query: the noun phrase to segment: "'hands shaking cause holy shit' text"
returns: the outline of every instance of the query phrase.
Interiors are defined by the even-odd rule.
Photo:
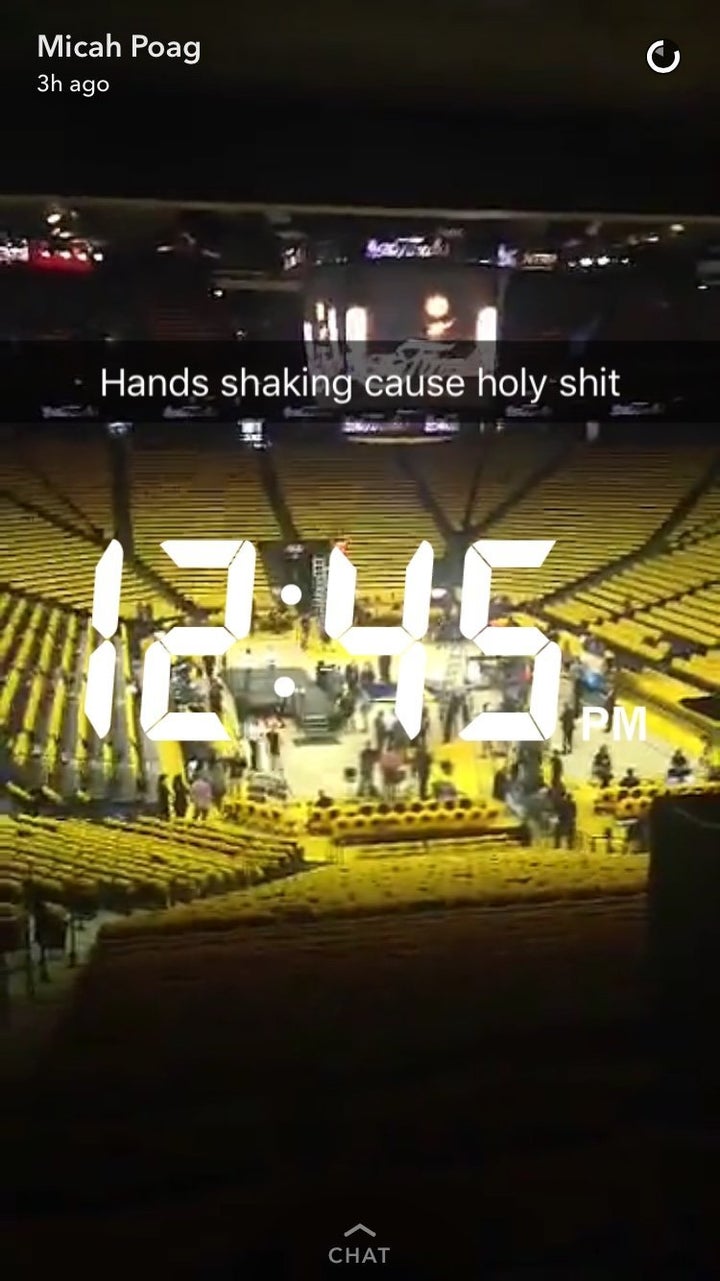
[[[300,372],[285,368],[279,373],[259,375],[244,368],[223,374],[216,380],[203,373],[194,373],[186,367],[174,374],[140,374],[121,369],[101,369],[101,393],[104,398],[118,397],[143,399],[156,397],[200,400],[211,397],[284,403],[295,398],[319,397],[345,407],[358,397],[416,402],[459,399],[475,396],[481,401],[491,398],[521,398],[536,407],[552,388],[563,399],[590,397],[617,398],[620,393],[620,374],[603,366],[593,371],[582,367],[553,381],[549,375],[534,373],[524,368],[516,373],[497,374],[478,369],[475,375],[431,373],[349,375],[312,373],[305,366]]]

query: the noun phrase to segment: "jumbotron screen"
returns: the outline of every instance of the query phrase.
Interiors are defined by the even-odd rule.
[[[319,268],[310,277],[306,294],[305,319],[306,344],[337,337],[341,341],[385,344],[419,339],[445,343],[474,342],[486,338],[497,301],[497,273],[491,269],[447,262],[440,258],[415,261],[376,261],[350,265]]]

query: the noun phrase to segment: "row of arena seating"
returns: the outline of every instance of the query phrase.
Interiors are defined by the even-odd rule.
[[[133,800],[143,771],[138,732],[138,712],[132,679],[128,633],[124,625],[115,641],[119,657],[114,719],[108,737],[101,743],[87,721],[83,699],[89,660],[95,642],[87,620],[68,610],[6,591],[0,593],[0,673],[4,679],[0,693],[0,729],[13,761],[30,787],[48,787],[64,795],[86,790],[90,797],[101,798],[112,781],[119,799]]]
[[[112,505],[113,481],[108,441],[85,438],[79,444],[47,435],[18,447],[16,438],[7,435],[0,465],[0,517],[4,530],[0,542],[0,581],[75,608],[90,609],[95,566],[114,529]],[[180,571],[163,552],[160,544],[168,538],[251,537],[254,541],[279,540],[280,531],[262,481],[257,454],[247,451],[208,451],[136,450],[133,455],[130,495],[137,557],[171,587],[211,610],[222,609],[225,597],[225,571]],[[123,574],[122,608],[126,616],[134,613],[139,602],[152,604],[156,618],[177,612],[176,602],[137,567],[126,561]],[[255,600],[261,609],[271,598],[263,562],[258,558]]]
[[[302,537],[308,540],[346,535],[349,542],[349,554],[358,571],[359,596],[372,602],[399,603],[402,599],[406,566],[421,540],[426,539],[441,553],[443,543],[434,519],[421,503],[415,481],[393,458],[392,451],[385,448],[348,445],[335,450],[282,447],[276,451],[275,464],[282,489],[294,521]]]
[[[506,432],[494,433],[482,437],[470,456],[465,449],[452,447],[428,447],[402,451],[408,456],[411,469],[427,487],[448,520],[458,530],[467,527],[471,529],[484,525],[499,508],[524,491],[536,476],[564,457],[566,447],[552,438],[515,436]]]
[[[679,547],[660,551],[602,579],[598,584],[576,593],[573,597],[574,602],[584,608],[586,618],[595,621],[618,615],[635,615],[641,623],[669,630],[669,625],[676,621],[680,629],[676,634],[682,637],[690,626],[688,639],[697,640],[698,644],[707,643],[703,621],[714,618],[718,591],[710,585],[717,582],[717,569],[720,552],[720,537],[714,537]],[[683,601],[690,605],[692,614],[684,618]]]
[[[563,467],[543,479],[482,533],[491,538],[554,538],[556,544],[542,568],[497,572],[493,577],[493,589],[508,597],[514,604],[559,592],[567,585],[641,549],[708,468],[713,451],[699,448],[675,452],[649,446],[641,454],[627,447],[599,448],[583,445],[576,448]],[[577,618],[565,617],[561,621],[575,624]]]
[[[446,801],[372,802],[354,798],[324,806],[316,804],[297,803],[281,806],[269,800],[252,801],[241,794],[226,799],[223,815],[260,832],[284,833],[289,839],[304,828],[311,835],[328,837],[339,843],[365,842],[369,840],[394,842],[400,840],[420,841],[446,837],[490,836],[496,839],[515,838],[520,825],[507,817],[499,806],[489,801],[473,801],[467,798]]]
[[[699,497],[690,510],[678,523],[674,530],[668,536],[669,542],[676,544],[692,539],[706,538],[720,533],[720,484],[716,478],[714,483]]]
[[[150,567],[177,590],[211,611],[224,610],[227,574],[225,570],[189,570],[177,568],[160,546],[165,540],[186,538],[249,539],[257,545],[264,540],[277,542],[281,535],[263,480],[259,455],[249,450],[156,450],[139,448],[132,451],[131,506],[136,554]],[[271,602],[271,593],[262,556],[258,555],[254,599],[257,608],[266,608]]]
[[[502,433],[473,452],[451,444],[404,451],[346,445],[328,452],[280,446],[269,463],[251,450],[153,449],[132,444],[129,494],[139,559],[171,587],[212,610],[222,609],[225,593],[224,571],[188,572],[175,567],[160,547],[165,538],[251,536],[256,542],[277,541],[280,531],[263,468],[273,466],[294,523],[304,539],[346,533],[359,573],[359,596],[383,603],[401,601],[406,563],[423,536],[443,550],[434,517],[423,507],[413,471],[420,475],[456,521],[476,485],[485,517],[516,494],[517,501],[482,531],[487,537],[553,537],[557,542],[545,565],[536,570],[497,571],[493,589],[516,603],[559,592],[570,582],[642,547],[710,465],[713,451],[693,448],[679,453],[652,447],[640,456],[622,447],[575,446],[561,466],[549,470],[548,442],[521,444]],[[73,608],[89,608],[95,564],[112,524],[112,475],[107,441],[48,441],[42,447],[7,448],[0,463],[0,579],[17,591]],[[667,659],[673,641],[711,654],[678,660],[678,673],[714,687],[717,665],[712,652],[720,641],[720,588],[715,581],[720,536],[702,537],[713,490],[695,504],[706,513],[694,524],[692,511],[684,520],[685,537],[655,556],[643,558],[594,585],[551,601],[543,611],[557,623],[590,628],[611,647],[627,650],[649,664]],[[122,609],[133,614],[139,601],[152,603],[157,617],[177,607],[139,567],[125,564]],[[263,558],[259,556],[255,600],[261,610],[272,600]],[[546,474],[521,497],[518,488],[544,465]]]
[[[309,811],[307,829],[310,834],[325,835],[340,844],[377,842],[386,843],[398,840],[426,841],[454,836],[459,838],[488,835],[520,839],[521,824],[503,813],[500,807],[492,802],[462,798],[458,800],[395,802],[364,802],[359,799],[326,806],[315,804]]]
[[[270,832],[276,835],[281,834],[290,838],[305,826],[305,804],[299,802],[278,804],[271,799],[263,798],[253,799],[241,793],[236,793],[226,797],[223,808],[223,813],[225,817],[258,832]]]
[[[302,848],[294,841],[262,836],[229,826],[207,828],[196,824],[164,824],[151,819],[128,823],[25,818],[0,820],[0,902],[22,905],[30,890],[39,898],[76,914],[92,916],[101,911],[123,913],[139,909],[157,908],[258,883],[296,871],[303,863]]]
[[[362,585],[381,599],[401,599],[406,562],[422,537],[439,542],[435,520],[422,508],[414,478],[394,462],[389,450],[345,447],[332,452],[285,447],[275,451],[275,465],[292,516],[303,537],[326,539],[335,533],[350,531]],[[159,546],[167,538],[249,536],[256,540],[277,540],[280,531],[262,479],[259,457],[250,451],[156,450],[133,449],[131,504],[138,556],[164,579],[208,608],[220,608],[224,598],[224,575],[210,571],[200,584],[172,565]],[[50,540],[61,549],[75,572],[64,593],[58,596],[57,575],[44,573],[38,555],[28,559],[27,573],[19,578],[8,570],[6,580],[57,598],[83,608],[89,604],[92,581],[87,571],[97,558],[95,542],[109,539],[114,524],[111,505],[112,479],[107,441],[86,439],[78,446],[45,436],[40,444],[30,438],[19,453],[13,442],[0,465],[0,489],[34,510],[8,511],[13,520],[7,529],[14,544],[21,534],[19,520],[34,542]],[[472,497],[471,524],[488,515],[520,488],[548,457],[548,445],[525,441],[521,447],[500,435],[479,452],[477,467],[479,484],[475,493],[465,451],[441,446],[413,452],[413,465],[425,481],[441,486],[436,496],[452,523],[460,524]],[[126,566],[123,604],[151,598],[155,589],[146,580],[138,587]],[[258,565],[257,597],[260,605],[269,594],[263,565]]]
[[[674,673],[708,689],[716,689],[720,683],[720,583],[717,576],[720,559],[720,533],[705,537],[671,541],[652,554],[642,557],[626,568],[601,578],[596,584],[548,604],[543,611],[554,621],[586,629],[609,645],[650,663],[667,662]],[[673,653],[679,647],[702,651],[682,658]],[[714,495],[720,492],[716,487],[707,493]]]
[[[413,451],[412,465],[454,520],[478,480],[474,514],[483,513],[486,521],[496,509],[518,495],[506,512],[482,525],[482,536],[494,538],[555,538],[555,547],[542,568],[496,572],[493,588],[516,605],[546,595],[640,548],[654,535],[672,510],[707,469],[713,451],[693,448],[677,456],[662,448],[644,450],[640,468],[636,453],[626,448],[599,449],[584,444],[571,451],[560,468],[553,468],[532,485],[531,476],[551,460],[548,442],[519,442],[499,436],[491,449],[471,454],[445,446]],[[387,450],[350,447],[321,453],[288,448],[278,449],[276,463],[283,492],[302,536],[326,538],[329,528],[350,534],[351,554],[358,566],[360,583],[371,583],[375,598],[400,600],[403,572],[409,556],[422,536],[437,544],[438,534],[430,514],[424,510],[408,469],[388,459]]]
[[[484,520],[483,536],[502,538],[553,537],[557,542],[545,565],[536,570],[498,571],[494,587],[516,604],[560,591],[564,586],[643,546],[708,466],[711,450],[691,449],[676,453],[660,448],[644,450],[640,467],[637,453],[621,447],[603,448],[579,445],[535,484],[529,482],[538,469],[549,469],[552,449],[543,436],[536,442],[500,434],[472,449],[450,443],[403,451],[347,445],[330,450],[284,446],[273,449],[271,461],[291,517],[302,538],[311,540],[347,534],[358,569],[360,595],[400,601],[407,561],[422,537],[443,548],[434,516],[424,508],[413,471],[427,483],[452,523],[458,523],[472,497],[472,522]],[[98,550],[113,528],[108,442],[54,443],[49,439],[20,456],[10,447],[0,465],[1,508],[5,537],[0,548],[0,580],[77,607],[88,608]],[[168,538],[248,537],[277,542],[282,533],[265,481],[260,453],[230,448],[155,449],[132,445],[129,486],[137,556],[169,585],[212,610],[223,607],[224,573],[208,571],[192,576],[174,566],[160,546]],[[631,569],[627,583],[619,578],[613,595],[582,597],[592,622],[607,616],[618,602],[622,613],[627,597],[637,598],[637,609],[649,596],[636,596]],[[158,586],[126,564],[123,587],[123,608],[151,599]],[[694,575],[690,586],[698,585],[716,544],[677,551]],[[260,608],[268,602],[270,589],[259,557],[256,598]],[[486,520],[515,495],[518,499],[496,520]]]
[[[43,474],[32,462],[21,462],[7,447],[0,462],[0,582],[22,592],[37,595],[71,608],[91,609],[95,568],[108,540],[112,522],[109,506],[109,473],[99,465],[100,453],[86,460],[84,445],[57,453],[53,460],[54,476],[52,485],[44,483]],[[153,601],[157,616],[167,614],[170,598],[158,593],[157,585],[134,566],[126,562],[123,574],[123,610],[133,614],[140,602]]]
[[[80,444],[71,444],[62,436],[29,432],[20,437],[11,433],[5,440],[5,448],[0,459],[0,487],[20,503],[25,503],[85,536],[109,540],[113,527],[111,460],[106,437],[86,434]]]
[[[720,649],[709,650],[706,654],[695,654],[686,659],[680,658],[674,660],[671,666],[673,671],[708,690],[715,690],[720,688]]]
[[[629,820],[637,818],[647,813],[653,801],[660,796],[695,795],[701,792],[720,793],[720,782],[697,783],[669,788],[663,781],[644,781],[637,787],[629,789],[616,785],[599,789],[595,797],[594,808],[596,813],[610,815],[620,820]]]

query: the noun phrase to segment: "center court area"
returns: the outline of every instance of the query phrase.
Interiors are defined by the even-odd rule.
[[[680,745],[691,758],[700,753],[701,739],[691,734],[679,745],[677,728],[652,711],[646,711],[646,741],[627,741],[623,734],[616,742],[611,734],[593,728],[586,743],[582,741],[580,719],[577,723],[572,752],[564,757],[564,780],[577,792],[579,828],[590,835],[602,826],[592,811],[594,790],[590,784],[591,762],[599,746],[605,742],[610,750],[616,779],[632,766],[641,780],[664,780],[672,753]],[[358,785],[348,781],[345,770],[357,768],[360,751],[372,735],[373,719],[381,708],[386,720],[393,718],[393,701],[389,699],[370,704],[367,733],[353,716],[328,744],[307,742],[303,733],[288,714],[281,736],[281,765],[293,800],[312,800],[320,788],[334,800],[355,794]],[[467,743],[456,737],[448,743],[443,743],[443,730],[437,699],[427,693],[425,702],[429,715],[428,747],[437,761],[446,760],[453,764],[453,780],[461,794],[472,798],[490,798],[497,761],[485,744]],[[303,669],[311,683],[318,660],[344,668],[350,657],[336,643],[312,644],[304,651],[296,639],[265,636],[234,646],[227,656],[228,673],[245,669],[249,660],[254,668],[267,668],[267,653],[271,650],[277,671]],[[426,680],[429,685],[439,685],[446,676],[449,646],[428,642]],[[477,705],[470,710],[474,714],[487,704],[499,703],[499,693],[481,691],[473,695]],[[570,679],[563,673],[558,711],[571,699]],[[472,659],[478,651],[469,642],[459,642],[452,647]],[[545,751],[562,748],[562,733],[559,724],[551,741],[545,745]],[[357,663],[376,662],[372,657],[359,657]],[[415,796],[417,787],[412,780],[406,785]],[[629,716],[636,705],[624,702]],[[496,746],[497,758],[501,757],[503,744]],[[398,662],[393,660],[392,677]]]

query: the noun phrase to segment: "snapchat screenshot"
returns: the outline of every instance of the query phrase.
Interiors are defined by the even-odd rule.
[[[606,1281],[714,1277],[720,1253],[715,1169],[720,1149],[720,442],[720,19],[707,4],[516,0],[217,3],[28,0],[4,33],[0,58],[4,120],[0,198],[0,1257],[8,1281],[36,1281],[58,1266],[80,1279],[306,1281],[366,1275],[416,1281]]]

